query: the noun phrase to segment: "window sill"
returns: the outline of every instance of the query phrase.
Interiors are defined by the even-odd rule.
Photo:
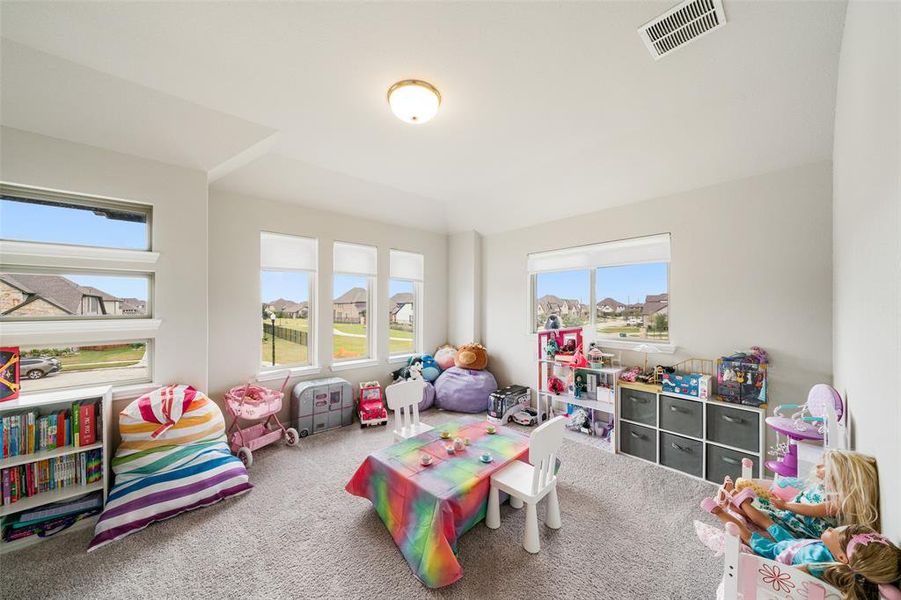
[[[406,364],[410,358],[422,356],[422,354],[417,352],[417,353],[404,354],[400,355],[394,355],[390,356],[388,360],[388,364]]]
[[[287,367],[272,367],[261,370],[257,376],[257,381],[269,381],[282,379],[284,372],[288,370],[290,378],[314,375],[321,373],[321,367],[314,365],[305,365],[307,366]]]
[[[368,359],[352,360],[339,362],[331,365],[330,369],[332,372],[336,372],[369,367],[377,366],[382,363],[376,359],[366,358]]]
[[[675,353],[677,346],[671,343],[663,343],[646,340],[624,340],[609,338],[596,337],[592,341],[603,348],[641,352],[644,351],[636,349],[640,346],[644,345],[653,346],[659,349],[659,354],[666,354],[670,355]],[[650,352],[647,354],[655,354]]]
[[[4,343],[8,340],[17,342],[22,345],[31,338],[52,335],[64,336],[105,335],[112,335],[116,338],[111,340],[140,337],[154,337],[161,324],[161,319],[131,318],[125,319],[95,319],[47,321],[3,321],[2,326],[2,334],[0,338]]]

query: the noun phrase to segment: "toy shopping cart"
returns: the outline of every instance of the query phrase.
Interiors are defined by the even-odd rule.
[[[285,378],[280,390],[274,390],[258,385],[259,379],[252,379],[247,384],[230,389],[225,395],[226,412],[233,418],[228,430],[231,450],[237,455],[248,468],[253,464],[252,452],[284,437],[287,446],[296,446],[300,438],[296,429],[284,426],[279,420],[277,414],[281,409],[285,390],[290,374],[287,370],[270,374],[279,377],[284,376]],[[239,420],[256,421],[253,425],[241,427]]]

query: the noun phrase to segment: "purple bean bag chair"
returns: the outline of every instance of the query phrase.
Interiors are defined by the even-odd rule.
[[[428,382],[427,381],[423,390],[423,395],[422,399],[418,405],[418,410],[422,411],[432,407],[435,401],[436,393],[435,388],[432,383]]]
[[[440,409],[466,413],[473,413],[486,412],[489,405],[489,397],[491,393],[497,390],[497,384],[494,376],[486,370],[471,370],[460,368],[455,366],[443,372],[434,384],[436,394],[435,405]]]

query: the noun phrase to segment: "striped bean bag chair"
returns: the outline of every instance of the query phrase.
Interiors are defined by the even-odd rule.
[[[158,389],[132,402],[121,412],[119,425],[122,441],[112,462],[116,482],[95,528],[95,535],[87,550],[93,550],[142,529],[155,522],[167,519],[187,511],[213,504],[228,497],[243,493],[252,488],[244,464],[232,455],[226,442],[224,419],[218,406],[206,396],[188,385],[172,385]]]

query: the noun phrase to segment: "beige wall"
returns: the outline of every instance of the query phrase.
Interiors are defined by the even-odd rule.
[[[901,538],[901,394],[896,381],[901,363],[899,316],[901,309],[901,181],[899,145],[899,91],[901,4],[853,1],[848,5],[840,62],[836,112],[834,156],[834,362],[836,387],[846,396],[852,419],[852,441],[855,449],[877,456],[880,468],[883,527],[898,542]]]
[[[774,404],[803,401],[811,384],[831,381],[832,264],[831,259],[831,170],[829,162],[823,162],[515,231],[484,237],[483,254],[484,317],[483,342],[489,350],[489,366],[501,383],[536,384],[536,336],[529,333],[529,288],[525,257],[527,253],[665,232],[673,234],[669,312],[672,341],[679,347],[676,355],[650,356],[650,360],[669,364],[687,357],[713,358],[758,344],[770,352],[772,363],[770,393]],[[626,352],[623,359],[635,365],[643,358]]]
[[[456,346],[480,341],[481,329],[481,315],[483,299],[481,295],[481,257],[482,239],[480,233],[473,231],[468,231],[448,235],[448,342]]]
[[[260,232],[265,231],[319,238],[319,284],[316,299],[319,318],[316,327],[321,373],[305,378],[340,376],[355,385],[361,381],[378,379],[384,384],[389,382],[389,372],[401,365],[388,364],[388,289],[389,250],[393,248],[421,253],[425,256],[425,279],[423,287],[423,352],[433,352],[447,337],[447,239],[445,235],[372,221],[280,202],[213,191],[211,196],[209,256],[210,316],[210,391],[217,400],[230,387],[241,383],[258,372],[260,361]],[[334,241],[354,242],[379,247],[379,264],[373,325],[378,337],[378,352],[376,365],[334,373],[330,372],[332,340],[332,250]]]
[[[10,183],[144,203],[153,205],[153,250],[160,254],[156,267],[153,310],[155,317],[162,320],[154,347],[154,381],[167,383],[176,382],[190,384],[202,390],[207,388],[207,182],[205,173],[13,129],[1,128],[0,133],[0,180]],[[104,342],[103,336],[92,336],[87,342]],[[54,343],[50,338],[37,343]]]

